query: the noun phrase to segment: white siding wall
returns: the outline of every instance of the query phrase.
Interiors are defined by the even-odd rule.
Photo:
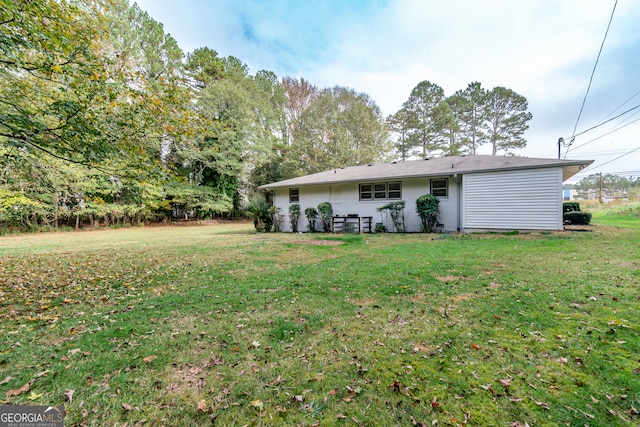
[[[359,183],[345,183],[341,185],[324,185],[299,187],[299,203],[301,210],[301,216],[298,227],[298,231],[308,231],[308,223],[303,211],[309,207],[317,207],[321,202],[330,201],[333,207],[334,215],[342,215],[355,214],[373,217],[372,226],[380,222],[384,223],[388,230],[393,230],[393,224],[391,219],[376,210],[390,200],[364,201],[359,201]],[[430,193],[430,178],[415,178],[402,180],[402,200],[406,201],[405,214],[405,226],[407,232],[420,232],[420,221],[416,211],[416,200],[419,196]],[[458,226],[458,190],[457,179],[453,177],[448,177],[448,197],[440,199],[440,222],[444,223],[444,229],[448,231],[455,231]],[[274,198],[275,207],[280,208],[285,218],[282,231],[292,231],[288,216],[289,202],[289,189],[285,188],[275,189]],[[397,179],[387,181],[374,181],[365,183],[384,182],[397,182]],[[321,223],[316,223],[316,229],[321,230]]]
[[[562,206],[561,202],[562,186],[562,168],[557,168],[473,174],[465,175],[463,182],[462,219],[464,231],[483,230],[562,230]]]

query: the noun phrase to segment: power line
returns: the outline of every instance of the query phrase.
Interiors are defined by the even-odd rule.
[[[615,132],[636,122],[640,121],[640,117],[626,124],[613,129],[606,133],[588,141],[573,148],[567,147],[567,150],[565,154],[565,158],[569,151],[574,151],[608,135]],[[578,135],[581,135],[583,134],[588,131],[585,131]],[[636,107],[633,108],[637,108],[640,107],[640,105]],[[614,120],[615,118],[614,118],[610,120]],[[603,125],[604,123],[600,124]]]
[[[601,121],[605,120],[606,119],[611,115],[613,114],[634,98],[640,94],[640,90],[638,91],[617,107],[612,111],[602,118]]]
[[[600,165],[598,165],[593,169],[597,169],[602,167],[630,154],[636,151],[640,150],[640,146],[636,148],[611,160],[608,161]]]
[[[605,42],[611,25],[614,14],[617,4],[617,0],[616,0],[614,4],[613,8],[604,37],[599,50],[590,78],[586,93],[581,106],[574,128],[570,142],[567,148],[567,152],[565,154],[565,159],[568,152],[568,148],[573,142],[575,138],[575,133],[580,119],[592,84],[593,79],[603,48]]]
[[[616,116],[598,124],[591,127],[579,133],[574,135],[572,138],[573,139],[578,136],[580,136],[588,132],[604,125],[605,124],[610,122],[630,112],[639,108],[640,108],[640,104],[639,104],[623,112]]]

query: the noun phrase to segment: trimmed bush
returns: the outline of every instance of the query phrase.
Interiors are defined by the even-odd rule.
[[[317,210],[321,219],[324,232],[331,232],[331,225],[333,214],[333,210],[332,206],[330,202],[323,202],[318,205]]]
[[[293,233],[298,231],[298,224],[300,216],[301,211],[300,206],[299,204],[293,204],[289,206],[289,216],[290,222],[292,229]]]
[[[308,227],[310,232],[314,232],[315,230],[315,224],[318,217],[318,213],[316,209],[313,207],[308,207],[304,211],[308,221]]]
[[[567,212],[563,215],[564,222],[574,225],[589,225],[592,217],[592,213],[584,212],[571,211]]]
[[[439,199],[433,195],[427,194],[419,197],[416,201],[416,210],[421,220],[421,232],[431,232],[438,219],[439,213]]]
[[[563,213],[572,212],[579,212],[581,211],[579,202],[563,202]]]

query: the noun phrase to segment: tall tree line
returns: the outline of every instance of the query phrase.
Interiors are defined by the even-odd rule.
[[[409,97],[400,110],[387,118],[387,122],[395,137],[395,147],[397,156],[402,160],[414,157],[426,158],[430,156],[469,154],[477,154],[481,146],[489,146],[491,155],[509,154],[526,146],[526,141],[523,136],[528,127],[527,122],[532,118],[526,98],[509,89],[502,87],[496,87],[491,90],[484,89],[479,82],[472,82],[463,90],[456,91],[453,95],[446,97],[441,87],[428,81],[422,81],[412,91]]]
[[[242,200],[265,183],[338,167],[425,156],[473,152],[483,144],[494,144],[494,154],[516,148],[526,127],[526,100],[502,87],[487,93],[477,83],[447,99],[439,86],[423,81],[413,90],[403,108],[387,120],[371,97],[347,87],[320,88],[301,77],[279,77],[268,69],[251,74],[246,64],[234,56],[222,57],[209,46],[185,54],[161,24],[128,0],[0,0],[0,230],[69,226],[131,224],[180,218],[193,219],[236,216],[241,210]]]
[[[243,197],[265,182],[340,166],[385,160],[391,148],[381,111],[368,96],[343,87],[320,89],[303,79],[288,77],[280,79],[272,71],[262,70],[252,75],[240,58],[218,56],[216,51],[205,46],[185,55],[163,26],[136,5],[124,0],[34,0],[22,2],[0,0],[0,203],[0,228],[23,228],[124,224],[176,218],[191,219],[237,215]]]

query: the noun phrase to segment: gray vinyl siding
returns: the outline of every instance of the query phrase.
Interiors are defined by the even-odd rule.
[[[463,185],[463,231],[480,230],[562,230],[562,206],[561,202],[562,180],[562,168],[550,168],[502,172],[468,174],[464,176]]]

